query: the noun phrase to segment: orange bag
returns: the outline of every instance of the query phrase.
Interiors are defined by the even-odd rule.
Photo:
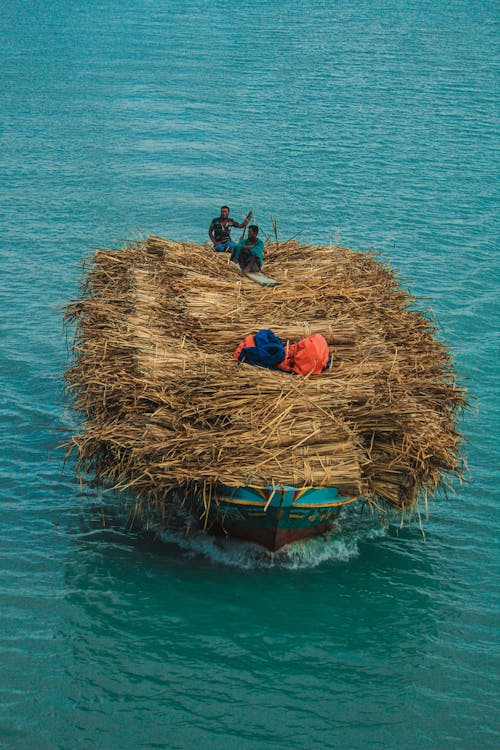
[[[314,374],[318,374],[323,371],[328,364],[330,355],[327,340],[320,334],[314,334],[301,340],[297,343],[288,345],[285,360],[278,365],[279,369],[303,375]]]

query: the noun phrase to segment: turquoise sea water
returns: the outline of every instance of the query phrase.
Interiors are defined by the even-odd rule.
[[[498,381],[498,5],[491,0],[295,0],[77,1],[5,0],[2,4],[0,90],[0,328],[0,490],[0,747],[20,749],[237,748],[489,748],[498,747],[498,415],[495,410]],[[144,232],[203,243],[208,223],[223,202],[237,219],[252,209],[266,234],[274,216],[283,239],[298,233],[304,242],[328,243],[332,237],[353,248],[375,247],[391,262],[424,309],[431,307],[474,398],[462,422],[471,481],[430,506],[425,543],[417,526],[384,528],[353,509],[344,514],[339,535],[312,541],[268,560],[250,546],[169,535],[160,541],[126,531],[110,497],[80,487],[57,446],[76,424],[61,386],[68,358],[60,311],[78,293],[79,263],[95,246],[116,247]],[[100,510],[104,503],[109,524],[102,528]]]

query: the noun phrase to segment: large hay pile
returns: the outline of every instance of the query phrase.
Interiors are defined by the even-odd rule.
[[[261,287],[241,275],[227,257],[201,246],[151,237],[121,250],[97,250],[84,283],[82,298],[69,305],[66,316],[76,323],[76,362],[67,372],[67,383],[76,396],[76,408],[87,416],[81,433],[71,441],[78,451],[80,468],[121,489],[132,488],[137,496],[162,504],[172,488],[193,488],[205,493],[217,483],[259,486],[276,484],[338,487],[342,494],[362,496],[372,503],[405,511],[415,507],[419,496],[435,491],[447,473],[461,474],[460,439],[456,426],[457,413],[466,403],[464,389],[458,386],[450,357],[430,321],[412,308],[414,301],[398,284],[391,270],[371,255],[337,247],[306,247],[293,242],[267,245],[265,272],[282,283],[273,288]],[[325,335],[333,356],[331,369],[318,376],[302,377],[236,363],[232,353],[246,334],[269,327],[284,340],[296,341],[314,331]]]

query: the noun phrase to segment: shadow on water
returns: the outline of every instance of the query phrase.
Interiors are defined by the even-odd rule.
[[[421,695],[419,681],[428,690],[433,677],[423,678],[432,659],[443,615],[440,611],[454,593],[446,583],[446,561],[439,559],[432,539],[425,545],[418,528],[384,528],[368,515],[346,508],[336,531],[271,555],[252,544],[214,539],[199,531],[185,537],[180,527],[160,536],[151,531],[126,531],[126,513],[107,497],[92,496],[67,527],[68,546],[64,572],[64,623],[61,635],[69,650],[68,660],[79,668],[65,688],[69,701],[75,701],[80,725],[87,726],[89,708],[99,703],[124,707],[123,726],[112,730],[115,739],[137,720],[124,709],[153,700],[159,723],[143,730],[150,741],[157,741],[167,727],[182,726],[183,738],[209,738],[215,731],[229,738],[242,705],[240,741],[254,741],[257,730],[264,744],[274,737],[284,742],[290,731],[281,725],[281,711],[269,709],[269,701],[285,692],[290,722],[300,722],[305,703],[315,708],[310,737],[320,746],[332,721],[348,733],[370,725],[382,742],[395,731],[401,739],[418,718]],[[399,704],[374,725],[374,715],[360,713],[360,707],[376,691],[382,704],[397,690]],[[106,527],[99,509],[104,498]],[[94,710],[91,721],[100,721]]]
[[[330,529],[324,534],[286,546],[273,553],[256,544],[239,540],[212,536],[203,531],[192,517],[179,513],[171,517],[168,529],[161,531],[151,526],[130,523],[130,498],[111,492],[92,490],[73,517],[71,533],[74,542],[105,555],[118,547],[143,560],[148,560],[152,570],[156,568],[185,566],[198,571],[205,569],[210,578],[210,569],[225,569],[246,574],[253,572],[264,574],[283,575],[317,570],[319,574],[353,577],[354,573],[369,568],[374,576],[377,569],[383,578],[387,571],[414,574],[434,577],[432,567],[435,561],[440,567],[436,579],[442,580],[446,560],[441,559],[438,540],[434,543],[432,531],[427,530],[427,541],[417,523],[410,523],[400,527],[395,523],[383,524],[379,517],[373,515],[360,504],[345,506]]]
[[[246,570],[261,570],[276,569],[297,570],[338,563],[346,563],[360,556],[363,547],[379,539],[395,536],[400,533],[373,516],[360,505],[342,507],[339,515],[328,531],[318,536],[286,546],[275,552],[271,552],[257,544],[236,539],[210,535],[202,529],[196,519],[181,510],[170,514],[168,528],[161,530],[155,521],[139,521],[130,509],[135,505],[132,498],[109,491],[90,490],[78,514],[79,538],[108,540],[113,533],[124,537],[139,550],[159,558],[188,559],[199,565],[206,564]]]
[[[290,597],[288,604],[292,607],[297,585],[306,598],[319,584],[318,599],[325,605],[333,591],[341,595],[335,602],[336,607],[345,599],[362,595],[366,591],[390,600],[393,613],[407,600],[416,611],[426,611],[437,600],[447,578],[445,571],[447,561],[442,559],[431,535],[426,543],[418,526],[386,526],[359,507],[349,506],[343,508],[334,526],[325,534],[287,546],[274,553],[248,542],[211,536],[195,525],[191,519],[178,514],[167,531],[144,528],[127,529],[127,502],[108,497],[95,497],[78,512],[78,528],[72,523],[69,532],[73,549],[71,560],[79,559],[75,573],[78,580],[85,576],[85,570],[92,568],[91,580],[100,580],[104,571],[128,589],[135,581],[139,590],[147,583],[161,588],[160,599],[170,586],[191,581],[198,587],[202,577],[205,587],[195,593],[203,600],[211,586],[219,587],[222,582],[240,596],[241,584],[266,588],[270,594],[278,585],[281,597]],[[222,597],[220,588],[214,594],[216,599]]]

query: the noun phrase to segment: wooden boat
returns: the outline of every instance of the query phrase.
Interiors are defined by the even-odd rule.
[[[436,491],[447,475],[462,476],[461,440],[456,417],[467,403],[465,392],[455,378],[451,357],[425,316],[413,309],[413,298],[399,287],[391,270],[370,255],[342,248],[301,246],[294,242],[267,244],[266,269],[272,277],[244,278],[228,260],[198,245],[150,237],[123,250],[97,250],[82,288],[82,297],[67,307],[66,320],[75,324],[75,361],[65,376],[84,421],[80,433],[72,436],[67,451],[77,450],[80,475],[138,495],[136,515],[148,524],[151,509],[168,523],[169,516],[193,514],[208,531],[249,539],[271,549],[323,532],[341,507],[361,495],[375,509],[392,509],[407,518],[418,512],[418,499]],[[235,347],[247,337],[270,327],[281,340],[292,343],[319,333],[331,348],[332,367],[319,376],[293,375],[234,362]]]
[[[358,497],[341,497],[336,488],[307,488],[299,489],[289,486],[268,486],[263,488],[218,486],[205,514],[206,529],[211,533],[235,537],[260,544],[270,550],[275,551],[287,544],[323,533],[327,530],[338,513],[341,506],[354,502]]]

